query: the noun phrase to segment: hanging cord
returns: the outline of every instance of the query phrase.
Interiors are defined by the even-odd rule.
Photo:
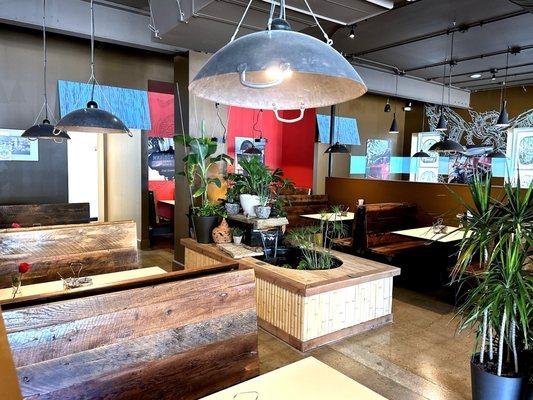
[[[255,132],[259,132],[260,138],[261,140],[262,138],[262,133],[263,133],[261,129],[257,129],[256,127],[259,121],[260,116],[262,115],[263,111],[261,108],[257,113],[256,118],[254,115],[254,123],[252,128],[252,132],[254,141],[255,141]]]
[[[219,111],[220,111],[219,108],[220,104],[219,103],[215,103],[215,105],[217,117],[220,123],[224,130],[222,138],[222,143],[226,143],[226,138],[227,130],[225,124],[224,124]]]
[[[184,14],[182,10],[180,0],[176,0],[178,7],[180,21],[183,22],[184,20],[185,15]]]
[[[454,64],[453,61],[454,41],[454,36],[455,32],[452,32],[451,40],[450,61],[449,81],[448,90],[448,107],[452,106],[451,105],[451,90],[452,82],[453,68]]]
[[[285,0],[280,0],[280,7],[279,18],[285,20],[286,20],[286,15]]]
[[[162,39],[160,35],[159,34],[159,29],[157,29],[155,22],[154,16],[153,14],[151,0],[148,0],[149,9],[150,15],[150,23],[148,24],[149,30],[153,33],[155,38],[160,39]],[[179,0],[178,1],[178,6],[179,4]]]
[[[43,35],[43,72],[44,96],[45,118],[48,121],[48,109],[47,86],[47,59],[46,36],[46,0],[43,0],[43,21],[42,25]]]
[[[307,0],[304,0],[304,1],[312,16],[315,22],[321,31],[323,35],[326,40],[326,43],[331,46],[333,44],[333,40],[329,38],[329,37],[325,31],[320,24],[310,6]],[[283,2],[284,4],[284,0],[282,0]]]
[[[90,81],[92,82],[91,95],[91,101],[94,101],[94,92],[95,88],[96,80],[94,72],[94,9],[93,0],[91,0],[90,5],[90,25],[91,35],[90,58]]]
[[[271,0],[271,4],[270,8],[269,17],[268,21],[267,26],[268,31],[271,31],[271,25],[273,20],[273,16],[275,11],[275,7],[276,5],[274,0]]]
[[[251,5],[253,0],[250,0],[239,22],[237,26],[235,31],[230,40],[230,43],[234,41],[236,36],[237,35],[243,21]]]
[[[506,94],[507,80],[508,76],[509,58],[509,48],[507,48],[506,57],[506,63],[505,76],[502,89],[502,107],[505,100]]]

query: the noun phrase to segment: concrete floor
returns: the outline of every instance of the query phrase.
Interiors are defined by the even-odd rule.
[[[267,372],[311,355],[387,398],[393,400],[419,400],[423,399],[440,400],[471,399],[469,361],[473,337],[467,334],[455,335],[456,322],[452,321],[453,307],[435,300],[428,296],[401,288],[394,288],[393,310],[394,320],[393,324],[331,344],[303,354],[262,330],[259,333],[259,353],[261,373]],[[170,270],[173,256],[170,248],[141,252],[141,258],[144,266],[158,266]]]

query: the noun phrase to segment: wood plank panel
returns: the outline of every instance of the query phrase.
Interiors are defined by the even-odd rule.
[[[254,294],[254,275],[252,270],[234,270],[185,280],[180,272],[155,277],[140,286],[122,290],[120,284],[99,294],[79,296],[67,300],[16,307],[4,312],[8,339],[15,356],[19,381],[25,399],[182,399],[197,398],[258,375],[257,338],[257,321]]]
[[[137,268],[139,263],[136,239],[136,224],[132,221],[56,226],[0,230],[0,287],[11,287],[11,276],[17,272],[19,263],[26,262],[32,263],[32,268],[24,277],[24,283],[36,283],[59,279],[58,271],[63,277],[73,276],[70,270],[70,264],[80,262],[84,265],[82,274],[91,275],[113,271]]]
[[[0,205],[0,228],[11,228],[12,223],[17,223],[24,227],[30,227],[36,225],[46,226],[51,225],[80,224],[90,222],[90,207],[89,203],[58,203],[56,204],[34,204],[12,205]]]

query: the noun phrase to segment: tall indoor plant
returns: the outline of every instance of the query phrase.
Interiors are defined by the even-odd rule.
[[[457,196],[467,211],[463,221],[465,233],[460,245],[460,251],[453,275],[454,281],[475,280],[474,285],[466,293],[464,302],[458,311],[460,316],[459,331],[476,328],[476,346],[471,360],[472,392],[474,400],[518,400],[525,386],[524,371],[524,356],[531,344],[533,285],[533,277],[525,271],[533,244],[533,184],[524,192],[508,183],[504,184],[502,194],[495,199],[492,195],[492,176],[483,177],[475,176],[470,187],[472,204]],[[473,278],[467,275],[472,263],[480,263],[480,272]]]
[[[183,174],[189,183],[192,203],[192,218],[193,226],[198,242],[203,243],[209,243],[212,241],[211,232],[217,225],[221,216],[226,212],[221,204],[209,202],[207,186],[212,183],[220,188],[223,182],[217,177],[210,176],[210,169],[216,164],[220,162],[233,163],[233,159],[229,156],[225,154],[220,154],[215,156],[217,149],[217,142],[211,138],[204,135],[204,125],[202,122],[202,133],[201,137],[195,137],[188,135],[177,135],[174,141],[178,144],[184,145],[186,149],[186,155],[184,159],[184,170]]]

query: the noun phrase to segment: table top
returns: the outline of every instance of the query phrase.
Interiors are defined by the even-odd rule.
[[[166,271],[159,267],[149,267],[90,276],[92,278],[93,284],[89,286],[84,286],[77,288],[67,290],[73,292],[81,291],[97,287],[102,287],[122,281],[166,273]],[[65,292],[62,281],[58,280],[35,284],[25,285],[23,280],[19,295],[15,298],[19,299],[32,296],[56,293]],[[13,290],[10,286],[9,288],[0,289],[0,304],[10,302],[13,298]]]
[[[160,203],[171,205],[174,206],[175,204],[175,200],[158,200],[159,204]]]
[[[394,231],[391,233],[417,238],[432,241],[436,241],[445,243],[459,241],[463,239],[465,232],[458,227],[446,226],[446,233],[434,233],[432,225],[427,227],[425,227],[403,230],[398,231]]]
[[[203,398],[205,400],[293,400],[297,399],[316,400],[332,399],[337,400],[386,400],[386,399],[359,383],[312,357],[309,357],[299,361],[244,382]]]
[[[344,216],[338,213],[307,214],[301,215],[300,216],[304,218],[319,220],[336,221],[351,221],[355,219],[355,215],[353,212],[349,212]]]

